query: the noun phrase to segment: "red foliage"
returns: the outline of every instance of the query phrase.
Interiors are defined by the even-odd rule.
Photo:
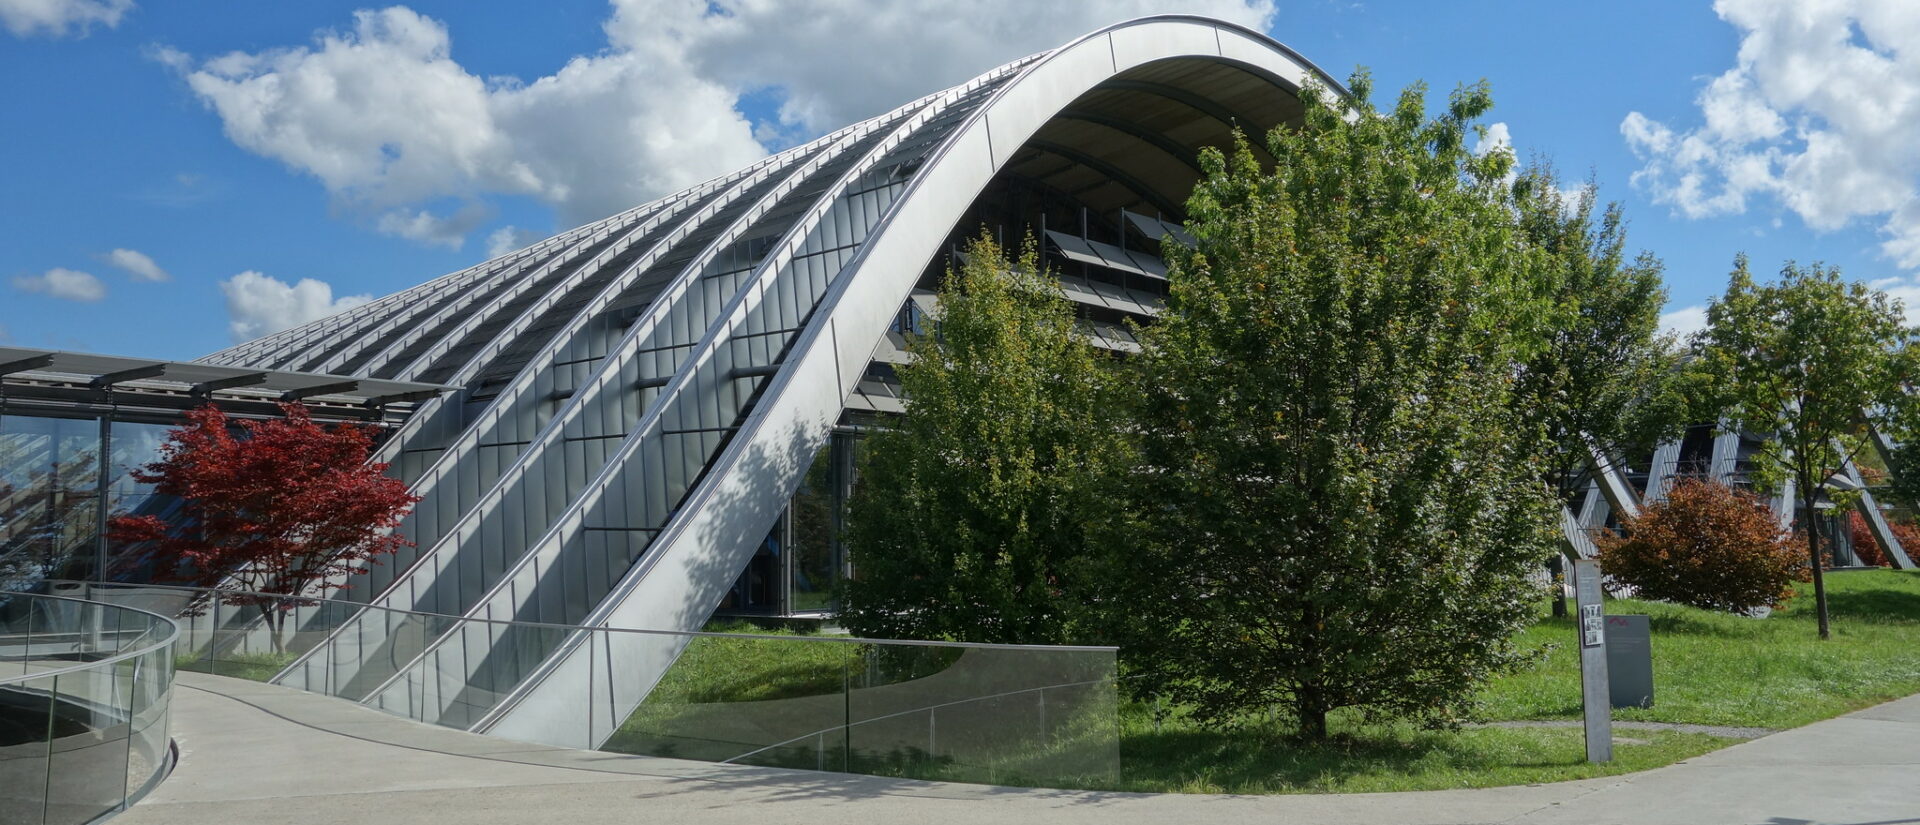
[[[1792,582],[1811,578],[1803,556],[1763,499],[1719,484],[1690,478],[1676,483],[1663,502],[1650,506],[1639,517],[1623,523],[1627,536],[1609,535],[1600,539],[1600,561],[1604,573],[1637,588],[1640,595],[1708,609],[1740,611],[1762,606],[1775,607],[1793,595]]]
[[[367,566],[411,543],[392,531],[417,499],[401,481],[384,475],[386,465],[366,462],[372,445],[370,429],[349,424],[326,428],[314,423],[303,405],[283,403],[284,419],[239,422],[245,434],[237,438],[223,413],[211,406],[190,412],[187,424],[171,432],[158,460],[132,476],[182,500],[181,530],[153,515],[115,517],[109,525],[113,540],[145,544],[144,561],[202,587],[230,583],[235,589],[306,597],[344,586],[347,575],[366,573]],[[286,610],[298,601],[228,599],[229,603],[273,602]],[[273,611],[262,603],[263,615]]]
[[[1847,526],[1854,554],[1863,565],[1883,567],[1888,566],[1888,560],[1874,536],[1865,518],[1857,511],[1848,511]],[[1906,542],[1902,541],[1903,548]]]

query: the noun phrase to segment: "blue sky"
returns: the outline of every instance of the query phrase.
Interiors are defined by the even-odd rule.
[[[1497,104],[1493,116],[1523,158],[1544,153],[1570,178],[1597,177],[1603,197],[1625,202],[1633,243],[1665,259],[1675,324],[1722,287],[1733,254],[1745,250],[1764,272],[1786,259],[1823,260],[1902,295],[1913,294],[1920,244],[1920,4],[1886,0],[1808,4],[1779,0],[1583,3],[1116,0],[1112,2],[767,0],[553,0],[535,5],[434,2],[389,6],[309,0],[299,3],[0,0],[0,342],[184,359],[478,262],[490,254],[728,170],[774,150],[1116,20],[1158,10],[1200,10],[1260,25],[1338,77],[1365,64],[1384,95],[1423,78],[1438,98],[1457,83],[1489,79]]]

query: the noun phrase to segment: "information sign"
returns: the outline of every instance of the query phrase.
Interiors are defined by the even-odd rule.
[[[1609,682],[1606,651],[1607,632],[1600,572],[1598,562],[1590,559],[1580,559],[1573,562],[1576,602],[1578,609],[1582,689],[1587,755],[1590,762],[1609,762],[1612,757]]]

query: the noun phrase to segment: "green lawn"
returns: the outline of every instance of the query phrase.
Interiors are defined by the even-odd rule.
[[[1656,694],[1655,708],[1615,711],[1618,720],[1778,728],[1794,727],[1920,691],[1920,572],[1879,571],[1830,572],[1827,577],[1834,638],[1822,643],[1816,636],[1810,584],[1788,607],[1764,621],[1633,599],[1609,601],[1607,613],[1651,616]],[[1384,791],[1474,787],[1566,780],[1658,767],[1739,741],[1671,731],[1619,730],[1615,761],[1602,766],[1585,763],[1582,733],[1578,728],[1470,728],[1455,732],[1424,731],[1409,725],[1367,726],[1339,713],[1332,722],[1338,742],[1311,748],[1288,742],[1281,731],[1261,720],[1229,733],[1209,730],[1178,717],[1155,726],[1149,707],[1134,702],[1122,707],[1122,789],[1144,791],[1259,793]],[[1523,645],[1550,649],[1539,665],[1495,681],[1483,695],[1484,720],[1577,720],[1582,712],[1572,620],[1547,618],[1543,617],[1519,639]]]
[[[1877,570],[1827,573],[1833,639],[1823,643],[1817,639],[1811,585],[1801,585],[1801,594],[1769,619],[1757,620],[1657,603],[1621,600],[1608,603],[1609,614],[1649,614],[1655,663],[1655,708],[1617,711],[1617,719],[1781,728],[1794,727],[1920,691],[1920,572]],[[1575,719],[1581,710],[1571,620],[1544,619],[1522,638],[1532,645],[1560,643],[1540,668],[1500,680],[1486,695],[1487,715],[1495,719]]]
[[[1248,719],[1228,731],[1201,727],[1178,710],[1159,720],[1146,703],[1125,702],[1120,713],[1121,776],[1117,782],[1082,783],[1105,790],[1227,793],[1362,792],[1477,787],[1565,780],[1624,773],[1666,765],[1740,740],[1666,730],[1619,730],[1614,763],[1587,764],[1581,729],[1470,727],[1457,731],[1428,731],[1409,724],[1364,724],[1356,714],[1335,713],[1331,743],[1309,747],[1289,740],[1284,720]],[[1657,705],[1652,709],[1616,711],[1615,719],[1786,729],[1920,691],[1920,572],[1850,571],[1828,574],[1834,639],[1817,641],[1809,587],[1787,608],[1762,621],[1631,599],[1609,602],[1608,613],[1651,615]],[[705,638],[696,640],[616,740],[637,736],[682,704],[765,700],[837,694],[848,667],[859,667],[861,646]],[[1581,702],[1572,622],[1547,618],[1544,603],[1540,620],[1519,638],[1524,647],[1548,649],[1539,664],[1493,682],[1482,696],[1484,721],[1578,720]],[[876,773],[984,780],[955,772],[956,766],[906,764]],[[994,780],[1019,782],[1019,770],[1003,768]],[[768,633],[749,626],[725,626],[720,631]]]
[[[846,667],[859,665],[863,648],[856,644],[789,642],[776,639],[734,639],[715,637],[695,638],[648,697],[647,703],[673,705],[694,703],[757,701],[837,693],[842,689]],[[787,629],[767,629],[741,621],[713,623],[705,629],[711,632],[781,636],[810,636]]]
[[[1556,781],[1617,774],[1661,766],[1735,742],[1706,735],[1660,731],[1622,732],[1634,742],[1616,740],[1615,761],[1598,765],[1586,763],[1581,729],[1473,728],[1452,732],[1428,731],[1409,725],[1366,726],[1335,719],[1336,742],[1310,747],[1288,741],[1282,731],[1262,725],[1230,731],[1217,731],[1175,721],[1156,729],[1148,713],[1137,707],[1122,712],[1121,782],[1107,789],[1149,792],[1260,794],[1328,792],[1370,792],[1480,787]]]
[[[258,653],[223,654],[216,661],[210,661],[195,652],[176,655],[175,664],[177,669],[207,673],[262,682],[267,681],[293,661],[297,654],[290,653],[279,654],[264,652]]]

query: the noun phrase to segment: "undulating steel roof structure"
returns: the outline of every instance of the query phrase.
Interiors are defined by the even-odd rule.
[[[989,230],[1040,235],[1095,340],[1120,350],[1133,346],[1121,319],[1152,316],[1166,292],[1157,244],[1178,227],[1202,147],[1227,145],[1236,126],[1254,135],[1299,120],[1303,84],[1339,85],[1303,58],[1258,32],[1200,17],[1164,16],[1119,23],[686,190],[339,314],[208,356],[205,363],[455,386],[457,393],[424,400],[380,454],[424,499],[400,529],[419,546],[353,583],[353,598],[388,607],[486,619],[662,629],[698,630],[770,528],[833,426],[851,411],[899,409],[886,381],[904,329],[912,326],[957,239]],[[368,702],[424,719],[531,741],[596,746],[621,720],[590,717],[565,702],[585,685],[631,711],[680,652],[674,636],[614,640],[634,649],[597,651],[577,634],[534,633],[471,622],[453,627],[374,620],[345,625],[324,644],[333,656],[298,660],[278,680]],[[425,684],[408,673],[467,673],[458,684]]]

